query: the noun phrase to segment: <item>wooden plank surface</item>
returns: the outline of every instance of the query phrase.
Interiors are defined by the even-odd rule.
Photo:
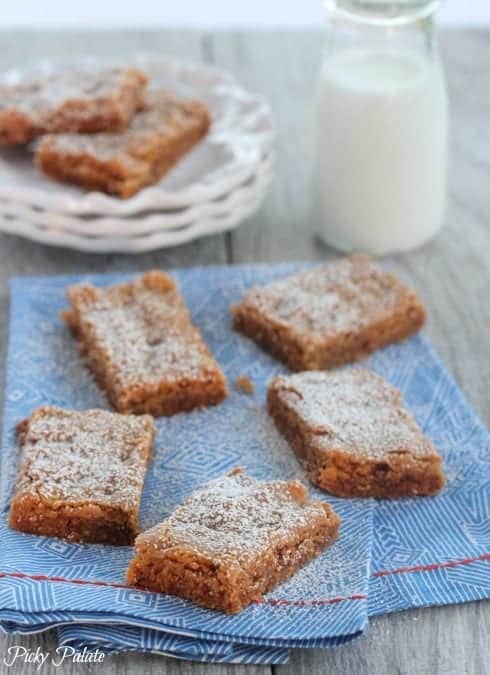
[[[216,236],[178,248],[137,256],[110,255],[98,256],[54,249],[9,236],[0,235],[0,362],[3,369],[7,328],[7,278],[14,274],[47,274],[71,272],[128,270],[212,263],[326,259],[335,255],[313,238],[308,213],[308,190],[311,174],[311,99],[322,46],[322,35],[314,33],[231,33],[121,32],[47,33],[33,34],[16,32],[0,34],[0,69],[48,57],[63,58],[76,53],[122,56],[138,51],[154,51],[217,63],[233,71],[249,87],[266,95],[273,107],[278,131],[276,176],[262,210],[232,234]],[[490,171],[490,87],[490,34],[485,32],[454,32],[445,34],[442,41],[452,108],[450,195],[445,231],[422,251],[388,259],[386,263],[417,288],[426,301],[431,317],[427,332],[468,397],[487,425],[490,420],[489,362],[490,290],[490,191],[488,187]],[[483,674],[490,663],[490,602],[417,610],[372,620],[367,635],[353,644],[334,650],[295,651],[288,665],[275,668],[279,675],[328,673],[385,674]],[[103,667],[71,665],[65,673],[155,673],[252,675],[271,672],[269,667],[212,666],[186,663],[149,655],[132,654],[109,657]],[[18,669],[2,667],[3,654],[10,643],[55,650],[54,634],[26,637],[0,637],[0,672],[29,673],[30,666]],[[41,672],[62,672],[45,666]]]

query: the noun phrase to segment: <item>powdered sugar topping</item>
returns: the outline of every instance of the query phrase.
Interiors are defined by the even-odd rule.
[[[86,153],[103,160],[109,160],[116,157],[130,164],[147,164],[142,148],[150,148],[156,143],[179,136],[188,129],[193,129],[197,126],[206,126],[209,122],[209,114],[203,104],[178,98],[162,90],[156,90],[147,95],[145,108],[137,112],[126,129],[117,133],[75,134],[77,133],[59,134],[49,137],[49,143],[55,146],[58,152]]]
[[[101,410],[79,412],[50,407],[41,407],[21,426],[20,437],[22,457],[16,494],[38,494],[43,497],[72,503],[87,502],[133,509],[138,507],[148,461],[150,457],[153,432],[153,425],[150,416],[121,415]]]
[[[394,308],[412,294],[391,275],[383,272],[371,262],[367,256],[359,254],[270,283],[262,287],[253,288],[245,297],[242,304],[244,307],[251,306],[269,319],[282,324],[299,333],[307,333],[314,337],[324,337],[367,326],[375,321],[385,319],[392,314]]]
[[[419,456],[434,454],[435,450],[429,440],[423,434],[412,415],[404,406],[400,392],[381,377],[363,367],[328,372],[310,371],[276,378],[271,385],[279,394],[281,401],[297,413],[315,436],[315,443],[328,449],[336,448],[374,459],[386,458],[389,453],[407,452]]]
[[[324,506],[317,502],[310,501],[303,485],[295,481],[283,481],[261,482],[237,470],[210,482],[190,496],[184,504],[176,508],[169,519],[140,536],[138,542],[154,545],[156,549],[180,545],[225,562],[230,565],[239,564],[269,550],[274,543],[281,542],[287,543],[294,536],[296,528],[305,528],[311,532],[328,519]]]
[[[126,80],[131,81],[135,73],[139,74],[137,79],[144,82],[143,74],[131,69],[111,68],[101,69],[97,73],[78,68],[51,75],[43,79],[27,81],[14,86],[0,85],[1,96],[0,103],[0,110],[15,107],[35,116],[50,111],[68,101],[78,100],[81,104],[85,101],[104,97],[117,96]]]
[[[105,289],[96,289],[87,285],[73,288],[70,293],[73,303],[83,322],[87,324],[95,337],[97,343],[104,351],[114,378],[123,386],[153,384],[163,381],[172,382],[187,380],[205,380],[208,374],[215,374],[217,367],[201,337],[199,331],[192,325],[188,311],[178,290],[170,279],[163,274],[152,272],[130,283]],[[151,274],[165,281],[160,287],[145,283]]]

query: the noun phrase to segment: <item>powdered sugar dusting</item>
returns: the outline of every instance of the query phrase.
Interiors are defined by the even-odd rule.
[[[108,364],[118,384],[124,386],[137,385],[143,387],[147,384],[188,380],[205,379],[208,373],[214,374],[218,368],[202,339],[198,330],[192,325],[188,311],[177,288],[171,279],[162,273],[151,272],[130,283],[111,287],[107,289],[96,289],[88,284],[70,289],[70,296],[75,309],[94,335],[96,343],[101,346],[108,358]],[[146,283],[149,278],[162,282],[159,286]]]
[[[136,113],[126,129],[117,133],[75,134],[77,133],[59,134],[49,137],[50,146],[60,152],[88,154],[101,160],[106,161],[117,158],[119,162],[123,161],[128,167],[146,166],[147,162],[141,147],[149,148],[180,136],[188,131],[209,124],[209,114],[204,105],[196,101],[187,101],[162,90],[155,90],[147,94],[145,108]]]
[[[131,69],[111,68],[102,69],[96,72],[75,68],[77,69],[67,69],[62,73],[57,73],[45,78],[23,82],[14,86],[0,85],[0,110],[16,108],[33,116],[35,123],[41,122],[38,116],[44,113],[48,113],[69,100],[85,101],[110,96],[117,96],[126,79],[133,80],[133,73],[138,72],[138,79],[145,80],[143,74]]]
[[[390,316],[397,305],[408,298],[411,292],[392,276],[382,271],[372,263],[366,255],[358,254],[329,264],[325,266],[302,272],[251,290],[244,297],[241,306],[254,308],[270,320],[280,323],[301,334],[309,334],[312,338],[327,337],[346,331],[359,329]]]
[[[318,502],[310,501],[303,485],[295,481],[279,481],[261,482],[237,470],[212,481],[192,494],[185,503],[174,510],[169,519],[140,536],[137,543],[153,544],[157,549],[181,545],[224,562],[232,566],[239,564],[269,550],[273,543],[282,542],[286,544],[298,528],[306,528],[306,532],[314,532],[317,526],[326,522],[328,517],[323,506]]]
[[[149,529],[160,523],[205,482],[222,475],[236,466],[244,466],[248,475],[261,480],[303,480],[313,498],[331,504],[342,519],[341,536],[310,565],[304,567],[274,591],[271,597],[308,603],[305,607],[292,604],[256,605],[235,617],[225,616],[164,595],[145,594],[134,600],[132,591],[124,593],[115,589],[111,602],[128,614],[149,617],[161,621],[177,616],[198,629],[241,636],[310,638],[327,634],[353,612],[361,624],[366,611],[365,602],[315,605],[316,600],[367,592],[367,567],[371,546],[370,534],[373,502],[367,499],[339,499],[328,496],[307,483],[304,470],[266,412],[264,397],[267,381],[286,369],[231,329],[228,314],[229,303],[239,301],[246,288],[290,272],[291,266],[252,268],[207,268],[197,271],[177,270],[171,275],[178,280],[193,316],[203,330],[206,341],[219,359],[232,383],[240,373],[247,373],[257,386],[254,398],[248,398],[233,390],[222,405],[157,419],[158,439],[155,443],[155,458],[149,468],[141,508],[142,529]],[[17,466],[17,451],[9,432],[20,417],[29,415],[39,400],[80,410],[107,406],[98,388],[87,375],[73,341],[59,320],[59,312],[66,306],[65,287],[88,278],[53,277],[33,283],[29,280],[15,281],[13,334],[15,348],[11,351],[10,371],[13,376],[7,396],[6,443],[10,465]],[[27,565],[36,572],[81,578],[124,582],[124,574],[132,553],[128,547],[66,546],[74,556],[54,563],[48,547],[52,541],[32,537],[28,558],[25,538],[12,530],[5,530],[3,557],[7,566],[25,570]],[[101,288],[111,284],[132,281],[130,274],[90,277],[94,286]],[[98,588],[89,586],[81,600],[103,609],[106,596],[93,600]],[[416,369],[420,363],[408,344],[410,367]],[[10,497],[11,483],[7,483],[6,500]],[[397,347],[390,363],[395,362],[399,352]],[[74,593],[84,588],[73,585]]]
[[[27,494],[38,494],[43,497],[70,503],[87,502],[129,508],[137,508],[143,486],[147,463],[151,454],[153,431],[152,419],[148,416],[121,415],[101,410],[78,412],[43,406],[33,413],[20,432],[20,441],[22,457],[16,491],[16,495]]]
[[[329,372],[311,371],[276,378],[271,385],[278,392],[281,399],[287,406],[294,410],[309,427],[318,446],[327,449],[338,448],[374,459],[382,459],[395,452],[409,452],[416,456],[432,455],[436,452],[430,441],[423,434],[412,415],[404,406],[400,392],[381,377],[364,368],[353,368]]]

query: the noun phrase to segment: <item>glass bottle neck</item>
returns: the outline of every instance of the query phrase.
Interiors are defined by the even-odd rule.
[[[437,47],[435,25],[433,14],[418,18],[414,21],[374,23],[358,20],[357,16],[341,14],[335,11],[329,14],[328,34],[326,46],[328,52],[337,51],[344,49],[362,49],[380,52],[386,51],[391,53],[397,51],[415,53],[430,60],[437,57]]]
[[[325,0],[325,7],[330,16],[355,23],[373,26],[381,26],[394,28],[413,24],[433,16],[439,7],[441,0]]]

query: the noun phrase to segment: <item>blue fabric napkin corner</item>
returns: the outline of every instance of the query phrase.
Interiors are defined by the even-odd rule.
[[[36,632],[58,625],[59,643],[79,649],[99,647],[107,651],[150,651],[193,660],[238,663],[285,663],[288,647],[334,647],[361,635],[369,616],[418,606],[450,603],[490,597],[490,438],[428,342],[420,336],[377,352],[364,363],[400,388],[422,427],[442,453],[448,484],[438,497],[377,501],[336,499],[312,488],[313,497],[329,501],[342,517],[341,537],[327,552],[256,605],[233,617],[205,610],[183,600],[126,587],[123,574],[131,553],[131,548],[73,544],[59,540],[22,534],[9,529],[5,522],[18,464],[14,425],[40,403],[80,408],[108,406],[78,357],[74,343],[58,316],[65,304],[64,289],[82,277],[15,278],[11,285],[11,316],[2,461],[0,544],[2,552],[0,575],[0,627],[9,632]],[[264,409],[266,385],[272,376],[288,371],[252,343],[231,330],[228,307],[241,297],[246,288],[297,271],[298,264],[183,269],[174,271],[196,322],[230,380],[231,397],[219,407],[158,420],[154,460],[147,479],[142,506],[143,529],[163,520],[195,487],[240,464],[258,478],[306,479],[292,452],[274,428]],[[248,375],[256,387],[252,398],[234,390],[233,383],[239,375]],[[123,280],[127,275],[102,275],[82,278],[103,285]]]

